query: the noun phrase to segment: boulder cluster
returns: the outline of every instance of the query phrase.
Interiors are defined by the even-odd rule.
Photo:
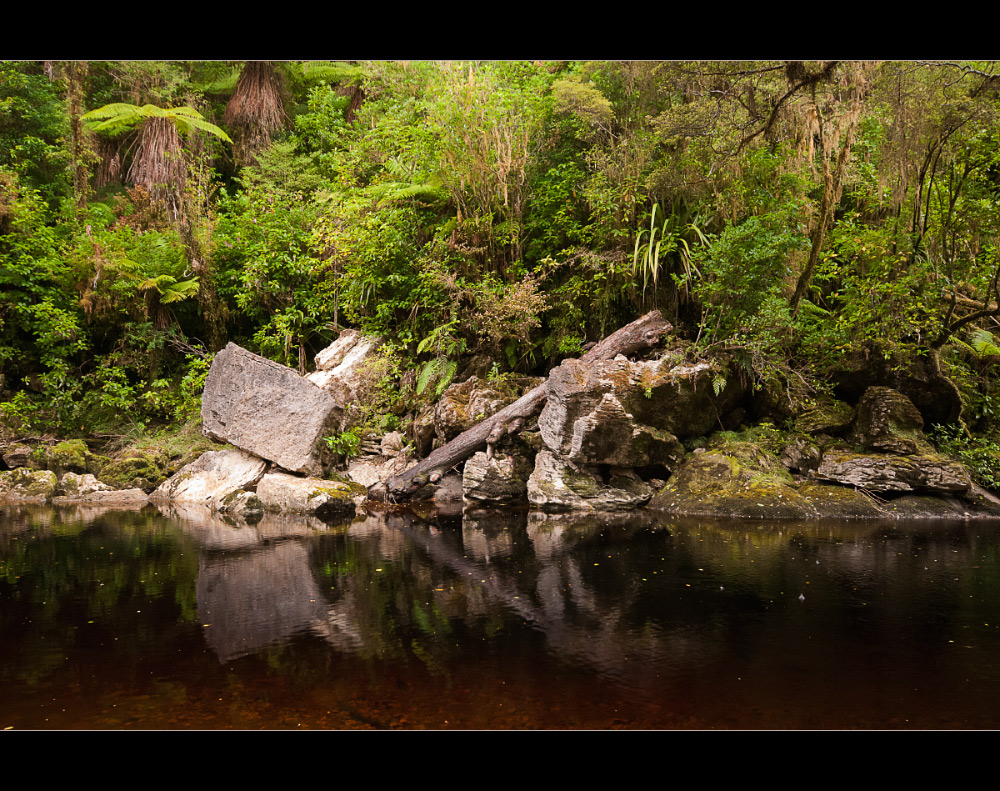
[[[689,515],[809,518],[1000,514],[1000,502],[976,486],[961,463],[938,454],[924,433],[923,414],[905,394],[888,386],[869,386],[854,405],[830,398],[785,413],[783,432],[766,422],[746,428],[748,412],[760,407],[734,367],[721,361],[690,362],[681,350],[662,350],[646,359],[565,360],[544,379],[470,376],[446,389],[437,402],[410,416],[406,436],[398,432],[367,440],[343,477],[331,473],[333,453],[324,440],[357,423],[357,405],[366,387],[365,364],[377,352],[381,341],[349,329],[316,357],[316,370],[306,377],[231,343],[217,354],[206,379],[202,405],[204,435],[227,446],[187,460],[167,478],[140,470],[140,459],[96,462],[81,440],[59,444],[39,464],[38,451],[16,443],[2,450],[7,472],[0,472],[0,501],[31,502],[154,503],[204,506],[217,513],[254,519],[269,511],[330,517],[351,515],[371,488],[412,467],[416,459],[449,442],[545,382],[542,412],[516,432],[502,434],[447,475],[434,477],[418,496],[445,506],[502,506],[521,503],[542,511],[621,512],[644,508]],[[136,468],[127,475],[116,468],[127,462]],[[115,474],[130,485],[114,485]]]

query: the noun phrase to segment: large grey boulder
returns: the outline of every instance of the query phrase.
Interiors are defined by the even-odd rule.
[[[462,479],[462,491],[465,499],[482,503],[501,504],[524,501],[527,495],[527,481],[533,470],[532,460],[523,454],[495,451],[490,459],[485,452],[479,451],[466,461]]]
[[[943,494],[967,491],[972,485],[971,479],[963,464],[934,454],[914,455],[861,454],[832,450],[824,454],[816,474],[818,479],[852,486],[874,492],[908,492],[917,491],[934,492]]]
[[[322,438],[339,430],[344,416],[344,405],[337,403],[331,395],[289,368],[254,354],[230,342],[224,349],[217,353],[206,378],[202,402],[203,431],[207,436],[231,444],[293,472],[318,475],[321,471]]]
[[[155,490],[149,498],[155,502],[169,501],[204,505],[212,509],[224,511],[242,509],[247,498],[242,496],[246,487],[256,484],[265,473],[266,463],[258,457],[236,448],[203,453],[198,459],[185,466]]]
[[[112,491],[112,487],[100,481],[92,474],[80,474],[73,472],[65,472],[59,480],[59,488],[60,496],[69,497],[82,497],[98,491]]]

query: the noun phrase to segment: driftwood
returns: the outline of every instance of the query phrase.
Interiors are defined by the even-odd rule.
[[[369,499],[394,501],[407,498],[428,483],[435,482],[446,470],[485,448],[489,449],[506,434],[516,433],[543,403],[549,393],[547,381],[528,392],[515,402],[464,432],[454,439],[431,453],[428,457],[400,475],[391,477],[387,482],[374,484],[369,490]],[[672,329],[672,325],[654,310],[603,339],[581,358],[581,362],[590,363],[613,358],[619,354],[627,355],[657,345],[664,334]]]

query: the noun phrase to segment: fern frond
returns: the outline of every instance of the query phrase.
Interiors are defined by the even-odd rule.
[[[351,65],[343,62],[325,61],[307,61],[302,64],[303,76],[310,82],[324,81],[331,85],[350,82],[359,79],[363,73],[361,66]]]
[[[231,143],[232,141],[226,132],[217,126],[205,120],[201,114],[193,108],[186,106],[171,108],[161,108],[151,104],[147,104],[141,107],[124,103],[112,103],[84,114],[81,118],[92,131],[116,135],[127,131],[136,125],[151,118],[165,118],[172,122],[180,132],[186,134],[193,128],[206,132]]]
[[[457,360],[450,360],[442,367],[442,371],[435,389],[435,397],[439,398],[451,382],[457,370]]]
[[[178,281],[170,285],[165,289],[161,291],[161,302],[165,304],[182,301],[197,294],[199,290],[199,282],[197,277],[193,279],[184,281]]]
[[[229,135],[218,126],[202,119],[201,118],[186,117],[182,119],[173,119],[182,133],[186,134],[193,128],[208,133],[225,141],[231,143],[233,142]]]
[[[202,83],[193,82],[192,87],[199,92],[207,94],[228,94],[233,91],[240,76],[240,67],[231,67],[228,72],[216,77],[212,82]]]
[[[980,329],[972,333],[970,340],[972,346],[980,358],[991,357],[1000,357],[1000,348],[997,344],[996,339],[988,330]]]
[[[176,281],[171,275],[161,275],[143,280],[137,285],[137,289],[141,291],[155,289],[162,294],[164,284],[168,285]]]
[[[81,120],[85,122],[128,116],[136,116],[141,113],[141,109],[135,105],[124,103],[112,103],[90,111],[81,116]]]
[[[416,385],[416,392],[418,396],[424,391],[439,367],[441,362],[440,358],[435,358],[424,365],[418,377]]]

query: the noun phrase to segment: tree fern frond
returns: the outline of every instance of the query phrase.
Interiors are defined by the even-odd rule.
[[[133,116],[138,117],[142,109],[135,105],[124,103],[112,103],[90,111],[81,116],[82,121],[87,122],[125,116]]]
[[[176,110],[169,108],[163,108],[150,104],[145,104],[140,109],[143,117],[169,117]]]
[[[334,84],[347,83],[359,79],[364,72],[360,66],[348,64],[343,62],[327,61],[307,61],[302,64],[303,76],[310,82],[324,81],[332,85]]]
[[[222,74],[210,82],[205,82],[201,83],[195,82],[191,83],[193,88],[201,93],[208,94],[222,95],[231,93],[234,89],[239,78],[241,69],[238,66],[230,67],[229,71]]]
[[[198,278],[194,278],[186,281],[177,281],[161,291],[161,303],[168,304],[184,300],[197,294],[200,286]]]
[[[80,117],[93,131],[115,135],[127,131],[136,125],[151,118],[165,118],[175,125],[181,133],[186,134],[193,128],[213,135],[231,143],[231,139],[227,133],[217,126],[205,120],[199,111],[187,106],[168,108],[161,108],[151,104],[147,104],[141,107],[123,103],[114,103],[95,109]]]
[[[201,118],[186,117],[182,119],[173,119],[182,133],[187,134],[191,128],[206,132],[227,142],[232,143],[233,141],[226,132],[216,125],[204,120]]]
[[[175,278],[169,275],[160,275],[143,280],[137,285],[137,289],[141,291],[155,289],[162,294],[163,285],[175,282]]]
[[[991,357],[1000,357],[1000,348],[997,344],[996,339],[988,330],[980,329],[972,333],[970,340],[972,346],[980,358]]]

